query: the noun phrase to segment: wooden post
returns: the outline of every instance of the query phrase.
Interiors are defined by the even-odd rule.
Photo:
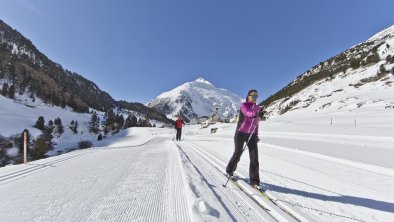
[[[25,130],[24,133],[24,163],[27,163],[27,130]]]

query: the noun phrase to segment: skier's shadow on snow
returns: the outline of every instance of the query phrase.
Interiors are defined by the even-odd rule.
[[[283,187],[267,183],[264,183],[265,190],[269,190],[282,193],[292,194],[305,197],[317,199],[325,201],[329,201],[355,205],[369,208],[381,211],[389,212],[394,214],[394,203],[383,201],[375,200],[367,198],[350,196],[343,195],[337,196],[332,196],[321,194],[308,192],[300,190]]]

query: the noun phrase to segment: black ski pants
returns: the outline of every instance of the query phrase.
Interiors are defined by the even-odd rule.
[[[248,144],[247,144],[249,152],[250,161],[249,170],[249,174],[250,182],[253,186],[255,184],[260,185],[259,170],[258,152],[257,143],[257,135],[253,134]],[[250,134],[245,133],[241,132],[236,132],[234,138],[235,146],[235,150],[226,168],[226,173],[231,174],[236,170],[238,162],[239,162],[242,154],[244,145],[247,141],[250,135]]]
[[[179,141],[181,140],[182,128],[176,128],[177,132],[176,135],[176,140]]]

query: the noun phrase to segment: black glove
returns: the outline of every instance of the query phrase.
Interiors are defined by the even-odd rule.
[[[259,143],[260,139],[258,136],[256,139],[257,143]]]

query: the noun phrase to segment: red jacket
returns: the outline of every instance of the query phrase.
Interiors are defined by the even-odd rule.
[[[186,124],[185,123],[183,120],[179,119],[177,119],[175,123],[175,128],[177,129],[181,129],[182,128],[182,124]]]

